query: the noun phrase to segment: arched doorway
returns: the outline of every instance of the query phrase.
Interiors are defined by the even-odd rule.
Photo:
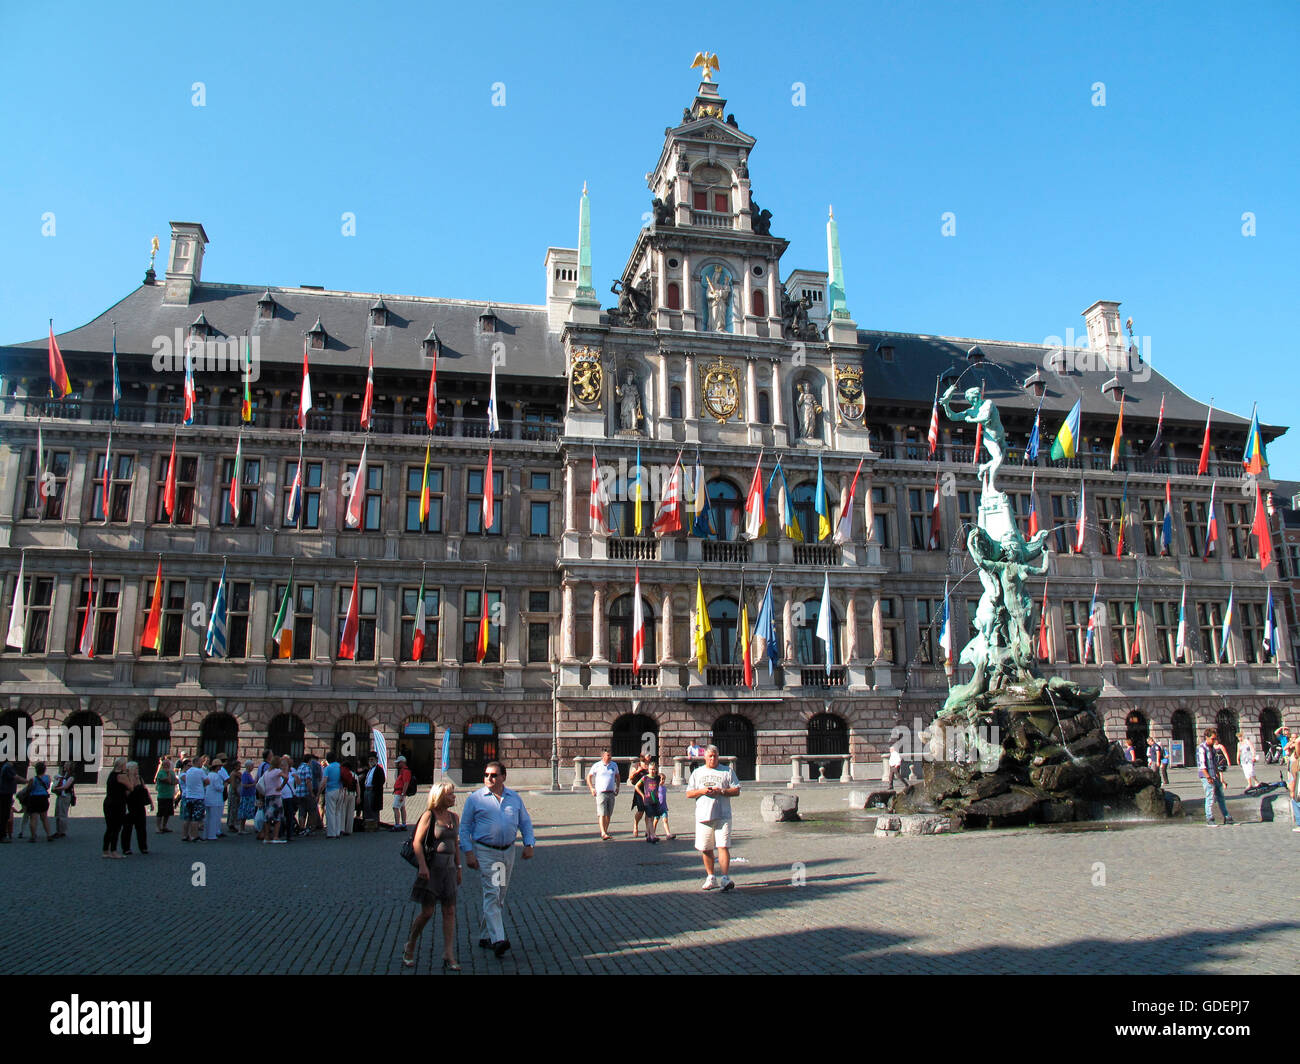
[[[366,718],[358,714],[350,714],[339,718],[335,725],[333,737],[333,748],[341,758],[353,760],[358,767],[364,766],[372,749],[372,737],[370,725]]]
[[[1230,765],[1236,763],[1238,739],[1238,728],[1236,714],[1229,709],[1225,708],[1219,711],[1216,718],[1216,727],[1218,734],[1218,739],[1227,752]]]
[[[268,728],[266,745],[276,755],[289,755],[294,765],[298,765],[302,760],[305,750],[305,727],[300,717],[292,713],[279,714],[271,720]]]
[[[212,758],[221,753],[229,762],[238,756],[238,723],[232,715],[222,712],[212,712],[205,717],[200,728],[198,755]]]
[[[160,759],[170,753],[170,722],[166,716],[158,713],[145,713],[137,719],[134,729],[132,741],[132,759],[138,763],[141,778],[151,784],[157,772]]]
[[[76,783],[93,783],[97,781],[99,767],[101,763],[103,728],[102,718],[90,711],[80,711],[70,714],[64,723],[63,730],[59,737],[60,760],[70,760],[76,763]]]
[[[434,781],[439,764],[438,749],[435,741],[433,724],[425,716],[411,717],[403,724],[398,742],[397,754],[407,758],[407,764],[417,783],[427,786]],[[394,766],[391,774],[395,779],[396,771]]]
[[[721,756],[735,756],[734,766],[739,780],[754,780],[756,776],[756,742],[754,725],[745,717],[738,714],[728,714],[719,718],[714,724],[712,742],[717,747]]]
[[[849,751],[849,741],[847,723],[835,713],[820,713],[808,720],[806,752],[810,755],[847,755]],[[824,764],[826,780],[839,780],[842,775],[842,761],[829,761]],[[810,762],[810,778],[816,780],[819,774],[819,766]]]
[[[610,750],[614,758],[625,757],[635,758],[642,753],[657,757],[661,756],[658,746],[658,724],[652,717],[642,714],[624,714],[615,721],[611,729]]]
[[[480,721],[467,724],[464,730],[462,740],[462,784],[473,789],[483,785],[483,775],[486,764],[498,758],[498,739],[496,725],[490,721]]]
[[[1270,744],[1276,741],[1275,736],[1277,729],[1281,727],[1281,720],[1278,711],[1271,707],[1265,707],[1259,713],[1259,741],[1257,745],[1257,753],[1262,757]]]
[[[1171,763],[1176,767],[1185,767],[1191,764],[1195,764],[1195,748],[1197,744],[1195,732],[1195,721],[1192,715],[1186,710],[1180,708],[1173,713],[1171,719],[1171,732],[1173,742],[1182,742],[1182,757],[1181,761],[1174,758],[1172,749],[1170,753]]]
[[[10,760],[16,772],[21,776],[26,776],[29,766],[27,754],[30,742],[32,719],[30,715],[22,711],[8,710],[0,715],[0,760]]]
[[[1140,765],[1148,764],[1147,749],[1150,731],[1149,719],[1141,712],[1137,710],[1131,710],[1126,716],[1126,738],[1132,740],[1135,752],[1134,763]]]

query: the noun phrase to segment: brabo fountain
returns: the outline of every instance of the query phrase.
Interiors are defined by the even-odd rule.
[[[982,439],[990,458],[977,467],[982,487],[976,524],[965,541],[983,589],[974,619],[975,635],[961,652],[959,662],[974,669],[970,682],[953,686],[928,733],[928,752],[921,780],[891,798],[890,810],[899,814],[943,814],[956,827],[1008,826],[1128,816],[1155,818],[1181,814],[1181,802],[1161,790],[1155,770],[1126,762],[1119,746],[1107,739],[1094,704],[1101,690],[1039,674],[1030,625],[1032,603],[1025,586],[1027,576],[1044,574],[1049,564],[1048,529],[1024,539],[1007,497],[994,483],[1005,454],[1005,434],[996,406],[976,388],[966,391],[967,409],[952,411],[953,386],[939,400],[948,418],[982,426]]]

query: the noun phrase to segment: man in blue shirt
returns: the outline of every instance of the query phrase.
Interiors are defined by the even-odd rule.
[[[324,773],[323,781],[326,803],[325,830],[326,838],[338,838],[341,830],[344,794],[341,779],[341,765],[336,753],[331,753],[329,761]]]
[[[460,825],[459,843],[468,867],[479,869],[483,892],[482,918],[479,935],[479,947],[492,948],[498,958],[512,947],[504,932],[504,908],[515,857],[514,844],[516,836],[522,834],[523,841],[522,858],[532,859],[535,839],[531,820],[519,794],[505,787],[506,769],[498,762],[492,761],[485,766],[485,787],[471,794],[466,800]]]

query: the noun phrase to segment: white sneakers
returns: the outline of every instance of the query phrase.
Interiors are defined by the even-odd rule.
[[[735,889],[735,885],[729,876],[723,875],[716,878],[712,875],[708,875],[705,880],[701,889],[705,891],[720,889],[725,892]]]
[[[713,890],[718,888],[718,884],[713,875],[707,875],[705,880],[701,889],[705,891]]]
[[[724,875],[720,877],[720,886],[722,891],[729,891],[734,889],[735,885],[729,876]]]

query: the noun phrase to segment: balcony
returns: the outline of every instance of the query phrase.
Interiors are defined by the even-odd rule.
[[[806,544],[794,543],[793,548],[794,564],[825,568],[839,566],[839,548],[833,544]]]
[[[641,562],[659,560],[659,540],[652,538],[622,538],[612,537],[608,540],[607,557],[612,560]]]
[[[743,666],[712,666],[706,665],[705,672],[705,681],[708,686],[723,687],[738,687],[743,686],[744,679],[743,672]]]
[[[728,563],[749,563],[751,554],[751,543],[747,541],[736,542],[704,540],[701,545],[701,554],[703,562]]]
[[[846,684],[846,670],[842,667],[832,666],[828,674],[824,667],[814,667],[800,667],[800,686],[806,688],[843,688]]]
[[[655,666],[642,666],[638,672],[634,672],[631,666],[611,666],[609,670],[609,686],[614,687],[628,687],[632,688],[657,687],[659,680],[659,669]]]
[[[732,215],[728,213],[719,213],[703,211],[692,211],[691,224],[698,227],[716,229],[730,229],[735,227]]]

